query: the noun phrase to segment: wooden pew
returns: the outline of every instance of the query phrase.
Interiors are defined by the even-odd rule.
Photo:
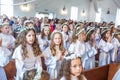
[[[14,60],[11,60],[4,68],[6,74],[7,80],[14,80],[14,76],[16,75],[16,71],[15,62]]]
[[[111,64],[99,67],[85,71],[83,72],[87,79],[88,80],[112,80],[113,77],[118,68],[118,63],[114,63],[112,64]]]

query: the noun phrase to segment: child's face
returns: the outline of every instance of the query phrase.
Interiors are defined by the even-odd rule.
[[[63,32],[67,32],[68,31],[68,27],[69,26],[65,25],[63,27]]]
[[[70,30],[73,30],[74,29],[73,25],[71,25],[69,26]]]
[[[90,39],[95,39],[95,32],[93,32],[90,37]]]
[[[107,31],[106,35],[105,33],[106,38],[109,38],[111,36],[110,31],[111,30]]]
[[[86,39],[86,32],[84,31],[82,32],[78,35],[78,39],[82,41],[85,41]]]
[[[28,44],[32,45],[34,43],[35,39],[35,34],[33,30],[31,30],[27,33],[26,38],[26,40]]]
[[[50,28],[45,28],[44,31],[44,33],[46,36],[49,35],[50,30],[48,29]]]
[[[60,45],[62,40],[61,35],[58,33],[56,33],[53,38],[53,40],[55,44],[56,45]]]
[[[5,26],[1,28],[2,33],[7,34],[9,33],[9,27],[10,26],[6,25]]]
[[[71,74],[75,76],[79,76],[81,74],[82,70],[82,64],[79,58],[75,58],[77,59],[73,59],[71,62],[70,70]]]

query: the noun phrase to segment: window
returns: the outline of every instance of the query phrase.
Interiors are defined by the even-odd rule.
[[[0,0],[1,5],[0,6],[1,10],[0,8],[1,12],[0,10],[1,14],[0,12],[1,15],[5,14],[9,17],[13,16],[13,0]]]
[[[78,7],[76,7],[72,6],[71,9],[71,19],[75,21],[76,19],[77,21],[78,15]]]
[[[116,26],[120,25],[120,9],[118,7],[116,15],[115,27],[118,27]]]
[[[96,22],[101,22],[101,8],[98,8],[98,13],[96,13],[95,23]]]

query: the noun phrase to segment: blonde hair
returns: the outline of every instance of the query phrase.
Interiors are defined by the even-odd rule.
[[[54,57],[56,54],[55,44],[53,40],[55,35],[55,34],[59,34],[61,37],[61,42],[59,46],[59,48],[62,52],[63,56],[65,52],[65,49],[63,43],[62,34],[60,32],[56,31],[57,32],[53,32],[51,35],[51,40],[50,49]]]

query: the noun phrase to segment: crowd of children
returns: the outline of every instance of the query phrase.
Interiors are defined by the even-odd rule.
[[[16,68],[17,72],[16,73],[15,80],[36,80],[35,77],[40,77],[36,79],[38,80],[87,80],[83,74],[82,73],[83,70],[88,70],[96,67],[96,62],[95,56],[99,53],[99,57],[98,66],[102,66],[108,64],[116,62],[120,62],[120,27],[115,28],[114,24],[113,22],[109,23],[103,22],[104,23],[85,22],[87,21],[81,22],[75,22],[71,20],[60,19],[62,20],[56,19],[51,20],[47,18],[46,18],[42,21],[37,18],[33,18],[27,19],[26,17],[18,19],[14,17],[12,26],[11,24],[10,26],[10,21],[7,17],[3,18],[2,20],[1,18],[0,27],[0,52],[2,52],[0,56],[0,66],[2,67],[6,65],[9,61],[9,60],[13,59],[15,60]],[[46,72],[43,68],[43,64],[44,62],[47,68]],[[45,61],[43,61],[41,57],[43,57]],[[9,20],[3,20],[7,18]],[[46,74],[49,77],[45,77]],[[36,25],[35,23],[37,23],[37,27]]]

